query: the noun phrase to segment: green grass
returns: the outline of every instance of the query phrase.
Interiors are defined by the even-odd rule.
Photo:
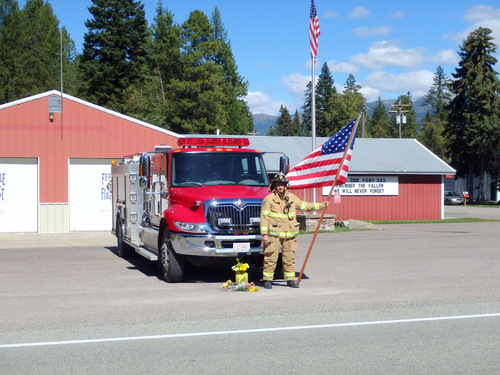
[[[479,222],[496,222],[500,221],[500,220],[491,219],[471,218],[452,218],[448,219],[424,220],[397,220],[375,221],[370,221],[371,223],[376,224],[400,224],[421,223],[456,223]]]

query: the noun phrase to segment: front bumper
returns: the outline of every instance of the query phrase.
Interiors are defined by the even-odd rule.
[[[262,237],[260,234],[252,235],[197,235],[189,234],[171,233],[171,241],[174,251],[178,254],[194,256],[225,257],[233,257],[249,255],[256,255],[263,254]],[[240,249],[245,248],[244,251]]]

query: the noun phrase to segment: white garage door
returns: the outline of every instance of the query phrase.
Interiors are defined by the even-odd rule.
[[[6,233],[11,232],[38,232],[38,227],[38,158],[0,158],[0,232]]]
[[[70,159],[69,166],[69,231],[104,231],[111,230],[111,224],[112,220],[111,213],[112,209],[111,202],[111,159]]]

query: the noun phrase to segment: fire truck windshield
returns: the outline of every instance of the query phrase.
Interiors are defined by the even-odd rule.
[[[259,186],[268,186],[269,183],[261,153],[245,152],[192,152],[174,153],[172,159],[171,187],[185,187],[215,185],[236,185]]]

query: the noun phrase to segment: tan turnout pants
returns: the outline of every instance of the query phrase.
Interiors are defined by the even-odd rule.
[[[284,276],[286,280],[295,280],[295,252],[297,248],[297,237],[283,238],[269,235],[270,242],[264,251],[264,259],[263,280],[274,280],[274,273],[278,259],[280,246],[282,246],[282,256]]]

